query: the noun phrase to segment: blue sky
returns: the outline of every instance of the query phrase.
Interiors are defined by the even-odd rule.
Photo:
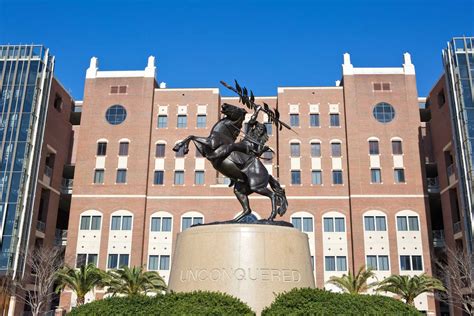
[[[277,86],[316,86],[333,85],[341,76],[342,53],[350,52],[354,67],[401,66],[404,51],[410,52],[416,68],[419,94],[425,96],[442,72],[441,51],[451,37],[463,35],[474,36],[474,5],[472,0],[439,0],[317,1],[223,1],[143,1],[35,0],[0,0],[0,43],[34,43],[47,45],[56,57],[56,75],[78,101],[82,99],[85,71],[92,56],[99,57],[99,68],[103,70],[121,70],[144,69],[149,54],[157,57],[158,81],[165,81],[169,87],[217,87],[219,80],[231,81],[235,78],[259,95],[275,95]],[[230,94],[222,89],[224,95]]]

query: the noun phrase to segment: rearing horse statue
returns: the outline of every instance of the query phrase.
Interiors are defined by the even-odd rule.
[[[240,221],[247,215],[251,214],[248,196],[253,193],[257,193],[269,197],[271,201],[272,210],[268,220],[273,221],[278,213],[281,217],[285,213],[288,205],[284,190],[276,179],[270,175],[265,167],[258,157],[265,151],[270,149],[263,144],[268,138],[264,124],[257,121],[257,117],[261,107],[254,108],[255,112],[248,124],[246,135],[242,141],[235,143],[240,133],[247,111],[240,107],[225,103],[221,107],[221,113],[225,116],[212,127],[209,137],[203,137],[190,135],[174,146],[173,151],[181,151],[186,155],[189,151],[189,142],[193,142],[199,152],[210,161],[216,170],[232,180],[230,186],[234,186],[234,193],[242,206],[243,211],[234,221]]]

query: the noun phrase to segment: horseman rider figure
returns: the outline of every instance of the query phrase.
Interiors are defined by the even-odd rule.
[[[207,155],[207,158],[214,160],[224,159],[228,156],[231,155],[232,160],[237,164],[247,169],[254,159],[261,156],[266,151],[271,150],[265,144],[269,139],[265,125],[257,120],[261,107],[262,106],[257,106],[244,131],[246,136],[240,142],[219,146],[214,152]],[[234,152],[244,153],[245,155],[240,154],[236,155],[231,154]],[[245,170],[241,170],[245,173]],[[232,186],[232,182],[230,186]]]

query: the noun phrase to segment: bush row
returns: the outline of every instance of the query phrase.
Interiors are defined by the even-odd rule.
[[[68,315],[74,316],[93,315],[106,316],[121,315],[256,315],[245,303],[238,299],[223,293],[197,291],[192,293],[174,293],[152,297],[143,296],[121,297],[113,297],[95,301],[73,309]],[[262,316],[281,315],[395,315],[421,315],[416,309],[397,300],[389,297],[377,295],[355,295],[331,292],[319,289],[295,289],[278,295],[273,303],[262,311]]]

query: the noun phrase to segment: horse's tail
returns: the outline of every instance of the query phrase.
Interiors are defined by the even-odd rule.
[[[285,190],[281,187],[279,183],[274,177],[270,175],[269,178],[269,183],[271,188],[274,192],[276,196],[276,205],[277,211],[280,216],[284,215],[286,211],[288,206],[288,202],[286,197]]]

